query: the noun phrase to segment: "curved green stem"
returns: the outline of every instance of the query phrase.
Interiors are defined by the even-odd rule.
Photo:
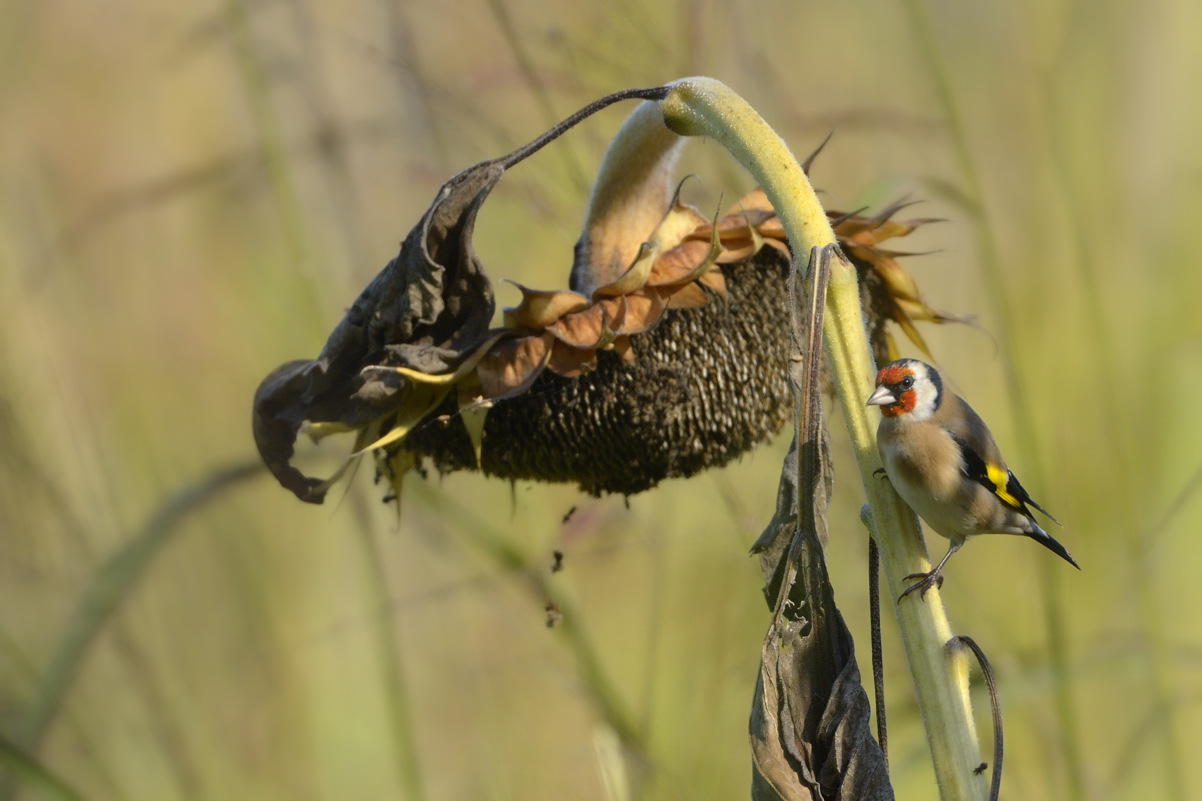
[[[892,599],[900,597],[906,574],[927,571],[930,566],[916,518],[887,483],[872,474],[881,465],[876,445],[876,427],[865,404],[871,390],[875,368],[863,322],[855,268],[837,259],[831,265],[823,329],[827,356],[871,510],[874,531]],[[672,83],[668,94],[659,104],[668,128],[683,136],[708,136],[723,145],[750,172],[764,190],[780,218],[796,255],[836,242],[827,217],[803,171],[783,141],[745,101],[722,83],[708,78],[691,78]],[[985,777],[973,773],[981,759],[968,696],[967,663],[957,649],[949,648],[952,635],[938,592],[932,589],[923,600],[912,596],[894,605],[928,738],[942,800],[985,799]]]

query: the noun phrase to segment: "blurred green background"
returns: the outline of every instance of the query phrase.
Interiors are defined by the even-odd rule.
[[[943,594],[954,628],[977,639],[998,671],[1006,720],[1005,798],[1196,798],[1202,790],[1202,605],[1197,398],[1202,389],[1202,260],[1192,239],[1202,208],[1201,4],[1187,0],[1139,3],[627,2],[570,11],[542,2],[245,2],[185,4],[7,1],[0,30],[0,761],[21,798],[152,799],[596,799],[746,798],[750,778],[746,725],[767,613],[749,546],[769,518],[787,434],[732,466],[625,500],[463,475],[409,482],[398,519],[365,468],[321,508],[302,505],[262,473],[224,475],[255,460],[249,428],[250,397],[263,375],[287,358],[312,358],[359,289],[385,264],[447,176],[510,150],[602,93],[700,73],[717,77],[745,96],[802,156],[837,128],[812,177],[834,207],[879,206],[907,193],[924,201],[912,214],[946,218],[902,245],[935,253],[906,261],[934,307],[975,317],[976,325],[922,329],[950,383],[984,415],[1029,490],[1065,524],[1057,534],[1084,568],[1079,574],[1026,540],[976,540],[951,563]],[[476,244],[492,275],[546,288],[564,287],[593,169],[629,105],[606,111],[508,174],[483,212]],[[857,516],[862,499],[836,409],[830,421],[838,463],[828,559],[839,602],[867,663],[866,538]],[[899,799],[935,797],[931,767],[894,623],[885,617],[893,775]],[[681,171],[701,174],[690,199],[707,210],[750,185],[714,143],[694,142]],[[623,761],[610,723],[618,714],[636,741]],[[545,626],[548,599],[569,615],[555,630]],[[989,748],[987,703],[976,694],[984,748]],[[549,573],[553,550],[564,552],[564,571]]]

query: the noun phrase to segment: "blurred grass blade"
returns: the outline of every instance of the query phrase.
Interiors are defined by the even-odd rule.
[[[406,681],[401,649],[400,615],[383,615],[371,629],[382,682],[382,693],[389,723],[395,767],[406,801],[420,801],[426,797],[422,775],[410,695]],[[374,527],[362,499],[358,497],[354,506],[357,532],[367,578],[361,588],[371,607],[384,609],[391,603],[383,553],[377,542]]]
[[[622,700],[603,669],[598,653],[580,626],[581,616],[562,598],[557,601],[561,616],[556,627],[575,658],[581,683],[588,690],[597,709],[621,741],[627,753],[643,763],[649,763],[646,734]],[[526,581],[522,583],[541,607],[552,594],[543,571],[535,566],[496,529],[470,512],[451,498],[440,494],[423,481],[413,482],[413,497],[433,510],[459,535],[501,569],[519,574]]]
[[[6,739],[0,738],[0,764],[6,768],[10,776],[16,778],[24,788],[35,791],[38,798],[59,801],[81,801],[82,796],[38,762]]]
[[[599,771],[601,775],[607,801],[631,801],[630,783],[627,768],[622,753],[622,742],[613,728],[605,725],[598,725],[594,731],[594,745]]]
[[[36,753],[47,731],[54,721],[74,683],[96,637],[112,614],[129,595],[152,561],[178,530],[178,524],[188,515],[233,487],[266,471],[257,460],[218,470],[203,481],[180,492],[160,506],[141,530],[100,568],[84,591],[59,642],[58,648],[42,681],[41,688],[16,730],[16,745],[30,754]]]

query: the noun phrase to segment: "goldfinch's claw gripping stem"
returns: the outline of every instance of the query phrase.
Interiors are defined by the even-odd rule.
[[[952,541],[947,552],[937,565],[931,571],[924,573],[920,572],[907,575],[904,580],[908,581],[915,580],[915,583],[902,592],[898,599],[898,604],[909,594],[916,590],[920,590],[920,599],[924,598],[926,592],[933,587],[940,590],[944,580],[941,572],[948,559],[963,545],[963,541]]]
[[[944,581],[938,567],[927,573],[915,573],[907,575],[904,580],[909,581],[918,580],[902,592],[898,599],[899,604],[908,594],[916,590],[920,590],[920,599],[924,597],[926,592],[933,587],[937,588],[941,588]]]

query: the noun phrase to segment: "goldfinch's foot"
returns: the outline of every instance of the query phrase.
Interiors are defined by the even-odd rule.
[[[916,573],[907,575],[904,579],[906,581],[915,581],[915,583],[906,589],[898,598],[899,604],[907,595],[916,590],[920,590],[920,599],[925,598],[925,593],[933,587],[938,589],[942,587],[944,579],[938,568],[927,573]]]

